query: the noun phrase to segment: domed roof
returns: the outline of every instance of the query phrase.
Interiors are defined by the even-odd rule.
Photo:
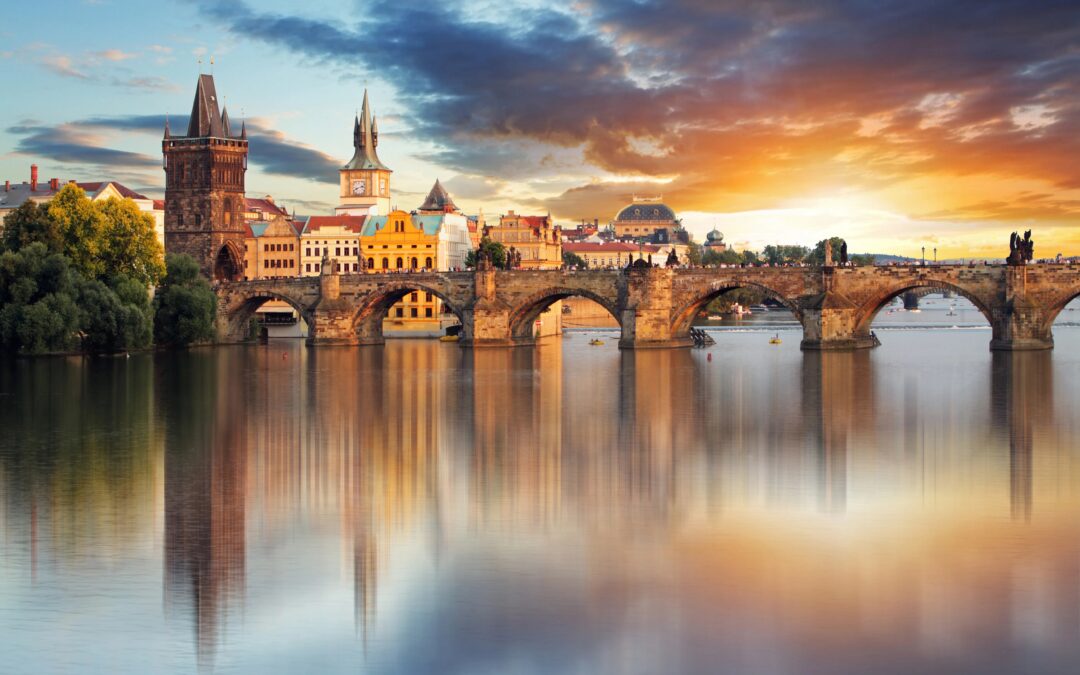
[[[672,221],[676,220],[676,216],[673,210],[665,204],[657,202],[635,202],[621,209],[616,216],[614,220],[623,222],[630,221]]]
[[[707,241],[711,242],[723,240],[723,234],[718,230],[714,228],[713,230],[709,232],[706,236]]]

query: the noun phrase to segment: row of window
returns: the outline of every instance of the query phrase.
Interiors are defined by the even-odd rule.
[[[266,259],[264,262],[264,268],[295,268],[295,260],[291,259],[277,259],[279,260]]]
[[[278,244],[264,244],[264,251],[273,251],[278,252],[291,251],[289,252],[296,250],[293,243],[284,244],[283,242]]]
[[[419,267],[419,259],[414,257],[408,262],[412,263],[408,269],[433,269],[433,261],[431,257],[425,258],[425,264],[423,268]],[[359,272],[359,263],[338,263],[338,271],[347,272]],[[305,272],[321,272],[321,263],[305,263]],[[395,262],[396,269],[405,269],[405,259],[398,257]],[[374,258],[368,258],[367,263],[367,269],[376,269],[376,264]],[[390,269],[390,260],[387,258],[383,258],[381,264],[382,269]]]
[[[317,257],[321,255],[323,251],[320,247],[310,248],[305,248],[305,257]],[[334,255],[339,256],[343,255],[341,247],[334,247]],[[352,251],[351,255],[355,256],[359,255],[359,247],[352,247]],[[349,247],[344,247],[344,255],[350,255],[349,251]],[[329,255],[329,246],[326,249],[326,254]]]
[[[433,309],[429,307],[424,309],[424,318],[434,318]],[[405,316],[404,312],[404,308],[398,307],[395,310],[395,316],[398,318],[402,318]],[[410,309],[410,318],[419,318],[418,308],[414,307]]]

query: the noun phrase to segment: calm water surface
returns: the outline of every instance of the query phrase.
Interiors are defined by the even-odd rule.
[[[379,348],[310,350],[295,342],[110,359],[45,359],[0,364],[0,672],[444,673],[1076,673],[1080,661],[1080,329],[1058,326],[1054,353],[990,354],[988,329],[938,328],[880,331],[885,346],[861,353],[800,353],[794,331],[773,347],[763,331],[721,330],[710,350],[618,352],[614,338],[592,348],[583,333],[533,349],[475,351],[430,341],[396,341]]]

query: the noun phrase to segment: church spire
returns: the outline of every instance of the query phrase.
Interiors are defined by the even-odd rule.
[[[231,128],[228,114],[227,107],[224,107],[222,113],[221,120],[221,124],[223,136],[227,138],[231,136]]]
[[[375,148],[377,144],[377,128],[370,110],[367,90],[365,88],[362,106],[359,116],[354,120],[354,156],[343,168],[349,170],[375,169],[389,171],[391,170],[379,160]]]

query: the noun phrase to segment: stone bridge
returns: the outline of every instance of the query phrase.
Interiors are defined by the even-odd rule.
[[[780,267],[550,271],[423,272],[400,274],[326,274],[316,277],[218,283],[218,341],[239,342],[249,337],[249,321],[260,304],[275,298],[294,307],[308,326],[310,343],[358,345],[382,343],[382,322],[391,306],[412,291],[432,292],[462,321],[461,345],[478,347],[532,344],[532,322],[555,301],[571,296],[586,297],[606,308],[621,325],[620,348],[680,347],[690,345],[689,329],[694,316],[718,295],[736,288],[759,289],[788,307],[803,326],[803,349],[847,349],[873,346],[869,327],[878,311],[898,295],[920,288],[949,289],[973,302],[992,326],[991,350],[1049,349],[1054,345],[1050,326],[1066,304],[1080,293],[1080,265],[1042,264],[1027,266],[963,265],[786,268]]]

